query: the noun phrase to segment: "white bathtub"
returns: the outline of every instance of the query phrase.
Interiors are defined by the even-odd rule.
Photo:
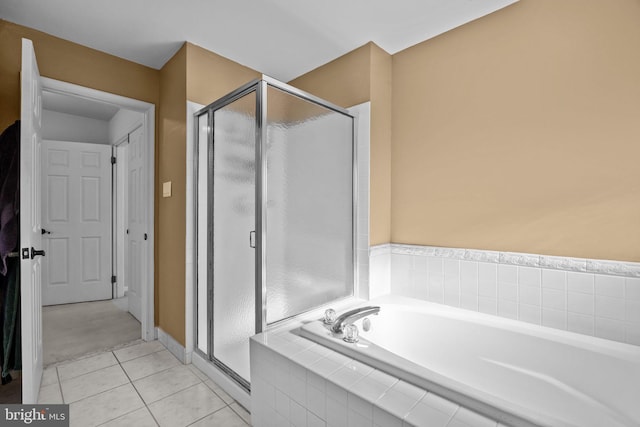
[[[360,342],[349,345],[333,334],[319,321],[310,323],[301,329],[301,335],[420,387],[433,392],[494,419],[513,426],[565,426],[588,427],[640,426],[640,348],[634,346],[532,325],[416,300],[393,297],[367,303],[381,306],[380,315],[371,317],[372,329],[364,333],[359,320]]]

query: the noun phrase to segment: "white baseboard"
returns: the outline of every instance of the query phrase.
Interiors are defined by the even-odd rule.
[[[160,327],[156,327],[156,331],[157,339],[180,361],[184,364],[190,364],[192,361],[192,356],[191,352],[187,352],[185,348],[171,336],[164,331]]]
[[[201,357],[198,353],[194,352],[192,356],[192,363],[222,388],[226,392],[242,406],[250,412],[251,404],[250,394],[237,384],[221,371],[215,367],[212,363]]]

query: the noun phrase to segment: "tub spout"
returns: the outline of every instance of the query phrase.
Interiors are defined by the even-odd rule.
[[[353,323],[359,319],[371,315],[377,315],[380,310],[380,306],[367,306],[365,307],[357,308],[344,313],[338,317],[331,327],[331,330],[336,333],[343,333],[345,326]]]

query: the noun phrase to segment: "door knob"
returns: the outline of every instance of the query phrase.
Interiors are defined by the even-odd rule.
[[[43,228],[42,227],[41,232],[42,235],[47,234],[51,234],[51,231],[46,230]]]
[[[43,250],[37,250],[32,247],[31,248],[31,259],[35,258],[35,256],[45,256],[45,251]]]

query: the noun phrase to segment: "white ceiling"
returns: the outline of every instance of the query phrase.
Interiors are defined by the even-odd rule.
[[[159,70],[184,42],[188,41],[278,79],[288,81],[336,58],[370,41],[374,42],[392,54],[511,4],[517,0],[288,0],[107,0],[101,1],[73,0],[1,0],[0,5],[0,18],[34,28]]]
[[[43,91],[42,102],[43,108],[47,110],[106,121],[110,121],[119,110],[119,107],[109,104],[79,97],[61,94],[47,91]]]

